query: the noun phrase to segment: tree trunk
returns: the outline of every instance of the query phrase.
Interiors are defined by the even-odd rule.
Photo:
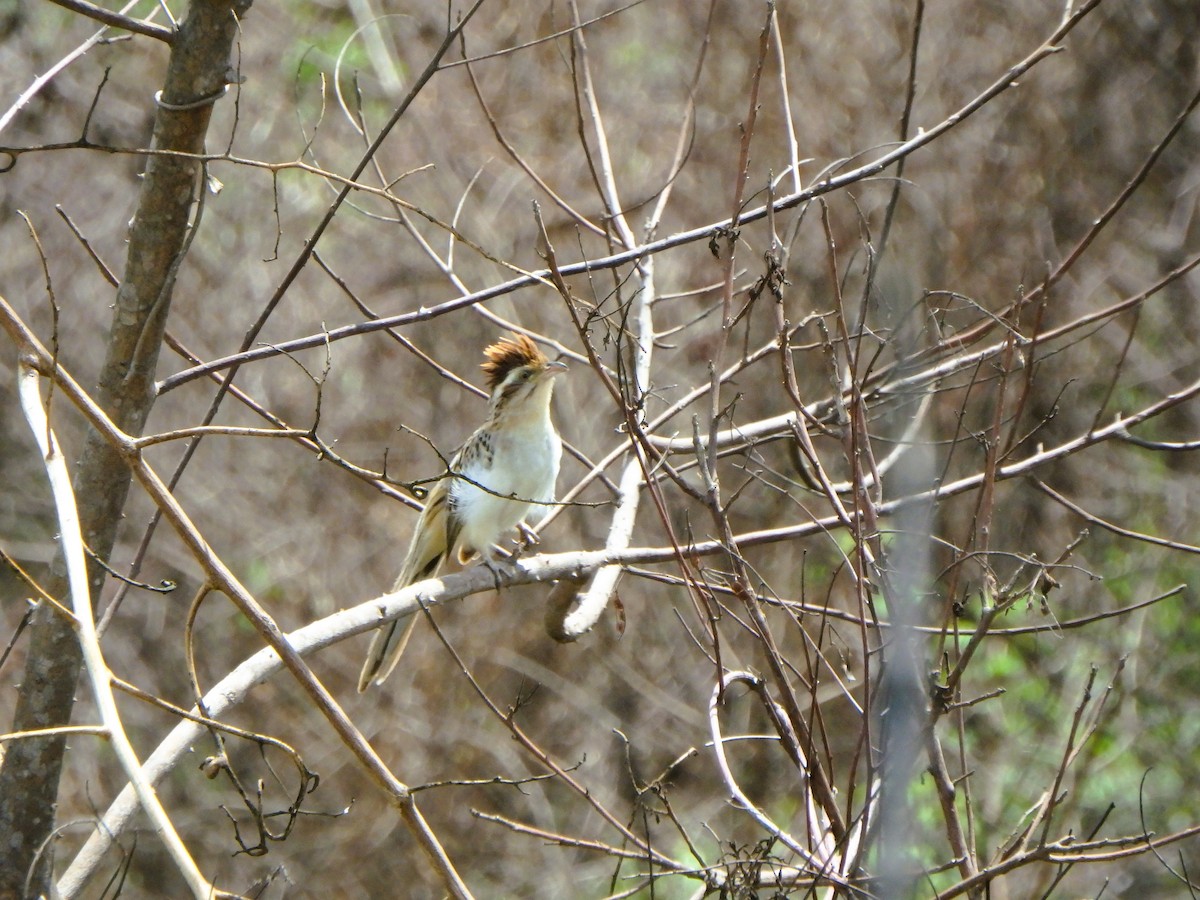
[[[118,290],[106,356],[95,396],[117,425],[130,434],[141,434],[153,402],[156,368],[175,279],[186,245],[191,208],[200,185],[198,161],[168,156],[150,156],[147,163],[131,233],[123,282]],[[23,739],[9,743],[0,773],[0,900],[48,893],[53,869],[52,836],[65,739]],[[213,106],[229,81],[230,51],[240,18],[250,6],[250,0],[195,2],[174,38],[154,130],[154,148],[201,154]],[[25,670],[12,726],[13,731],[51,728],[69,723],[82,659],[72,625],[44,604],[35,612]],[[130,472],[116,452],[90,429],[73,478],[84,538],[99,558],[109,558],[130,484]],[[61,557],[54,562],[48,590],[61,598],[68,591]],[[91,595],[97,596],[105,580],[105,570],[93,563],[90,572]]]

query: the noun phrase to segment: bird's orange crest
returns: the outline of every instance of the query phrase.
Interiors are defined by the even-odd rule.
[[[547,358],[532,340],[524,335],[515,334],[513,339],[504,337],[484,349],[485,361],[481,366],[489,390],[493,390],[502,382],[509,372],[518,367],[529,365],[544,367],[547,363]]]

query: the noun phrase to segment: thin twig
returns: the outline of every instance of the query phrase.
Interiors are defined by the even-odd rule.
[[[50,0],[55,4],[110,26],[157,39],[169,45],[174,43],[175,34],[172,29],[144,20],[136,19],[83,0]],[[134,4],[130,3],[126,8],[131,8]]]

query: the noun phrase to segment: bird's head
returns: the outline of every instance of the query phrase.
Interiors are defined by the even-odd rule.
[[[548,408],[555,377],[567,370],[564,363],[549,360],[530,338],[518,334],[511,338],[502,338],[484,350],[485,360],[481,367],[491,394],[491,406],[494,413],[500,410],[510,411],[528,407],[530,413],[544,412]]]

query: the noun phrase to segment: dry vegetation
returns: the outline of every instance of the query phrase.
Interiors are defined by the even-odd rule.
[[[145,696],[118,690],[119,721],[144,760],[182,720],[147,697],[206,712],[239,733],[197,725],[165,759],[157,793],[202,878],[235,895],[339,897],[1067,897],[1195,895],[1200,876],[1194,593],[1200,395],[1197,190],[1200,7],[1192,0],[938,4],[667,2],[259,2],[243,13],[233,44],[230,91],[212,104],[202,154],[169,160],[196,183],[193,228],[181,252],[161,250],[177,267],[148,433],[171,437],[115,460],[134,479],[95,602],[107,666]],[[116,28],[21,101],[21,94],[101,27],[78,12],[39,1],[0,12],[3,299],[0,551],[3,728],[26,730],[16,698],[43,688],[27,611],[33,580],[68,602],[55,536],[61,532],[40,452],[18,401],[18,371],[42,370],[41,394],[68,461],[86,456],[87,401],[60,374],[90,389],[101,373],[155,117],[192,114],[154,105],[172,46]],[[483,416],[479,350],[512,328],[533,335],[572,366],[554,400],[565,455],[557,511],[498,592],[486,570],[469,570],[423,592],[433,618],[382,690],[353,691],[367,636],[406,547],[420,487]],[[187,897],[190,888],[145,817],[108,816],[116,843],[94,858],[79,853],[128,780],[109,741],[80,733],[68,741],[54,835],[43,850],[67,896]],[[21,896],[30,864],[8,839],[18,804],[13,749],[43,738],[8,739],[1,803],[0,896]],[[309,625],[303,659],[234,672],[265,645],[268,618],[286,633]],[[551,592],[599,615],[572,644],[546,636]],[[19,362],[22,321],[59,362]],[[95,725],[101,713],[84,676],[70,721]],[[169,481],[180,510],[159,518],[167,502],[139,465]],[[162,25],[167,5],[144,2],[128,12]],[[387,600],[390,613],[415,609],[411,592]]]

